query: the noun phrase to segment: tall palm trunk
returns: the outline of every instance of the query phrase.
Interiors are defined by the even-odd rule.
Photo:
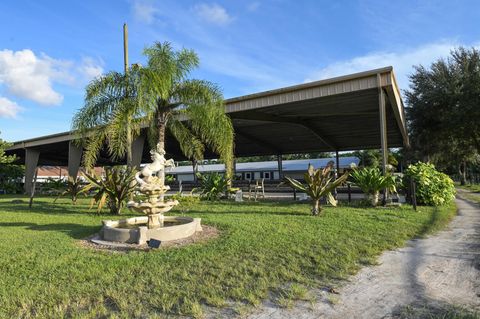
[[[133,163],[132,146],[132,131],[130,123],[126,123],[127,127],[126,129],[127,131],[126,142],[127,140],[127,165],[130,167],[132,167]]]
[[[158,139],[156,147],[157,147],[157,152],[161,153],[162,151],[165,152],[165,137],[167,121],[167,115],[161,112],[158,112],[157,116],[158,134]],[[160,170],[158,177],[159,177],[161,187],[165,186],[165,170],[163,169],[164,170]],[[160,200],[163,201],[164,197],[163,193],[160,197]]]

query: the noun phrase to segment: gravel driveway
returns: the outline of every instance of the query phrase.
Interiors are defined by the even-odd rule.
[[[385,252],[379,259],[379,265],[364,268],[348,282],[338,289],[338,295],[324,290],[310,291],[315,297],[315,302],[299,302],[291,309],[280,308],[267,301],[259,310],[251,314],[249,318],[367,318],[420,317],[455,311],[461,308],[480,313],[480,207],[462,199],[456,200],[459,213],[449,225],[447,229],[425,239],[410,240],[406,247],[392,251]]]

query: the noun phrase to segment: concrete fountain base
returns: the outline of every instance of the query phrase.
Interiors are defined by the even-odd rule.
[[[137,217],[115,221],[111,220],[107,220],[103,221],[103,227],[100,233],[101,241],[134,244],[144,245],[149,239],[154,239],[162,241],[169,241],[181,239],[189,237],[198,231],[202,231],[201,220],[200,218],[195,218],[179,216],[165,216],[164,219],[165,226],[163,227],[150,229],[146,226],[148,221],[148,216]]]

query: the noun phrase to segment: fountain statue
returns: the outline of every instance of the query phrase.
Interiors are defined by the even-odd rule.
[[[147,201],[132,201],[128,202],[127,207],[134,211],[142,213],[148,216],[148,220],[147,227],[150,229],[164,226],[164,213],[169,211],[178,204],[178,200],[172,200],[164,201],[164,194],[171,188],[165,185],[163,178],[166,167],[174,167],[174,163],[173,159],[166,160],[164,156],[166,152],[162,149],[158,151],[151,150],[151,152],[153,162],[144,166],[142,170],[136,173],[135,178],[138,184],[138,191],[147,197]]]
[[[131,201],[127,202],[127,207],[132,210],[147,215],[142,217],[137,217],[120,220],[107,220],[103,221],[103,227],[101,233],[101,240],[96,240],[97,243],[116,242],[144,244],[150,239],[156,239],[162,241],[167,241],[185,238],[190,236],[198,231],[202,231],[201,222],[201,218],[194,218],[183,216],[172,216],[166,217],[163,215],[180,203],[176,200],[165,200],[164,195],[171,188],[165,185],[164,177],[166,168],[174,167],[174,163],[173,159],[165,160],[165,150],[157,146],[157,150],[150,151],[153,162],[143,167],[135,176],[137,184],[137,191],[145,197],[145,200]]]

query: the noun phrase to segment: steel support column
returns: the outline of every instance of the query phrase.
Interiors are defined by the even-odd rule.
[[[283,178],[283,165],[282,156],[283,155],[279,154],[277,156],[277,161],[279,176],[279,180],[282,180]]]
[[[339,167],[340,169],[339,160],[339,153],[337,149],[335,152],[335,159],[336,159],[335,163],[336,165],[334,173],[334,179],[336,180],[339,176]],[[333,194],[335,199],[339,198],[338,197],[338,195],[337,188],[335,188]]]
[[[68,176],[74,179],[74,180],[77,178],[82,156],[82,148],[77,146],[71,141],[69,143],[68,164]]]
[[[40,152],[40,151],[32,149],[27,148],[26,150],[25,148],[25,178],[24,189],[26,194],[31,195],[32,191],[33,180],[34,178],[38,163]]]
[[[129,167],[133,167],[139,169],[142,160],[143,154],[144,144],[145,140],[145,136],[140,135],[133,140],[132,145],[132,161],[131,163],[127,163]]]
[[[388,153],[387,138],[387,134],[386,111],[386,107],[385,94],[382,87],[380,80],[380,74],[378,74],[377,77],[379,89],[379,101],[380,129],[381,149],[382,165],[382,169],[383,175],[387,174]],[[383,200],[385,205],[385,202],[388,197],[388,191],[386,188],[384,191],[384,196]]]

